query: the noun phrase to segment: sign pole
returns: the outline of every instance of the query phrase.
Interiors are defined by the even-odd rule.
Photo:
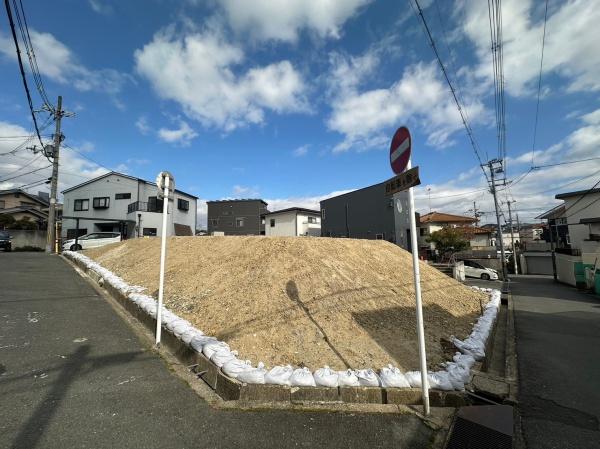
[[[417,234],[416,226],[415,209],[413,187],[408,188],[409,201],[410,229],[414,279],[415,288],[416,306],[417,330],[418,337],[422,392],[424,415],[429,415],[430,411],[429,398],[429,388],[427,376],[427,369],[424,330],[421,292]],[[410,158],[406,169],[410,170],[412,166]]]
[[[169,196],[170,180],[170,176],[164,176],[163,210],[161,243],[160,264],[159,290],[156,316],[157,320],[156,335],[156,345],[159,346],[161,339],[161,327],[162,309],[164,289],[164,273],[166,253],[166,240],[167,232],[168,210]]]

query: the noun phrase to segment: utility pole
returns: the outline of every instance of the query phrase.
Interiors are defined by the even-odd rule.
[[[513,254],[513,260],[514,270],[515,274],[518,274],[518,270],[516,256],[516,249],[514,240],[513,229],[513,225],[511,209],[511,204],[517,201],[515,200],[512,201],[508,200],[507,203],[509,214],[509,219],[511,238],[511,243]]]
[[[490,191],[494,198],[495,211],[497,222],[497,234],[500,244],[503,280],[506,281],[507,279],[507,274],[505,254],[504,246],[503,241],[502,230],[500,222],[500,215],[496,191],[495,172],[502,173],[502,161],[497,159],[493,159],[488,162],[484,165],[487,165],[490,171],[491,177],[491,182]],[[499,164],[499,168],[495,168],[494,166]]]
[[[60,144],[62,139],[61,128],[61,120],[63,115],[62,104],[62,96],[58,96],[57,105],[55,112],[54,110],[55,126],[53,153],[53,162],[51,182],[50,204],[47,227],[47,237],[46,252],[50,253],[55,251],[56,233],[55,223],[56,215],[57,191],[58,183],[59,155]]]

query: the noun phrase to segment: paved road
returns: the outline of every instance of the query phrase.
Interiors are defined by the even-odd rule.
[[[287,447],[332,448],[373,448],[380,447],[413,448],[426,447],[432,432],[413,416],[340,414],[336,413],[304,413],[288,411],[250,412],[216,410],[210,407],[181,380],[170,372],[160,358],[141,343],[130,328],[92,287],[59,257],[33,253],[0,253],[0,448],[40,448],[278,448]]]
[[[573,448],[600,448],[600,298],[582,293],[573,288],[554,282],[551,277],[533,276],[513,276],[511,286],[514,300],[520,387],[519,407],[522,418],[524,440],[528,449]]]

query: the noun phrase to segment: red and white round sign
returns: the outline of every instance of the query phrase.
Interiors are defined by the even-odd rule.
[[[400,174],[406,169],[411,155],[411,137],[408,128],[403,126],[396,131],[391,142],[390,149],[390,162],[392,170],[395,174]]]

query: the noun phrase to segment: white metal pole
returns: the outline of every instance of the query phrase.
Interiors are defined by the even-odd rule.
[[[409,198],[409,205],[411,244],[415,288],[416,306],[417,329],[419,349],[420,366],[422,387],[422,393],[424,412],[425,415],[429,415],[430,411],[429,400],[429,388],[427,376],[427,367],[425,345],[424,329],[422,305],[420,278],[420,273],[416,224],[414,198],[413,188],[411,187],[408,192]],[[412,165],[411,159],[409,160],[407,170],[411,169]]]
[[[164,273],[166,253],[166,241],[167,231],[168,211],[170,179],[169,176],[165,176],[165,182],[163,204],[162,231],[161,240],[160,267],[159,288],[159,292],[157,306],[157,311],[156,315],[157,319],[156,334],[156,345],[159,345],[161,340],[161,326],[162,310],[164,287]]]

